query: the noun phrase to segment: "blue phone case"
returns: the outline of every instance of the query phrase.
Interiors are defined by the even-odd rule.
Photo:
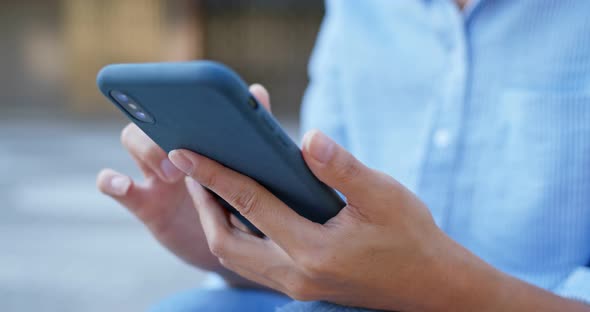
[[[167,152],[181,148],[191,150],[217,161],[223,165],[254,179],[302,216],[318,223],[324,223],[338,213],[345,204],[338,194],[315,177],[305,163],[298,147],[281,128],[277,122],[250,94],[247,86],[237,74],[222,64],[209,61],[194,61],[173,63],[118,64],[105,66],[98,74],[97,83],[102,93],[161,147]],[[112,90],[123,92],[155,118],[153,123],[142,122],[125,110],[111,95]],[[220,201],[253,230],[260,232],[228,204]]]

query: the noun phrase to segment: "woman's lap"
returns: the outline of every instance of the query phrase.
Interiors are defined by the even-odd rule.
[[[351,312],[370,311],[361,309],[349,308],[322,302],[297,302],[285,296],[267,291],[225,288],[223,289],[198,289],[182,292],[165,299],[150,309],[149,312],[194,312],[198,311],[217,312],[239,311],[246,312],[253,311],[268,312],[307,312],[311,311],[328,312]]]
[[[278,294],[260,290],[252,290],[225,288],[223,289],[197,289],[181,292],[165,299],[150,309],[149,312],[194,312],[198,311],[217,312],[242,311],[264,311],[274,312],[278,307],[283,306],[292,301],[292,299]]]
[[[346,307],[338,305],[325,302],[313,301],[315,302],[305,302],[293,301],[281,307],[276,310],[278,312],[342,312],[364,312],[377,311],[375,310],[371,310],[358,308]]]

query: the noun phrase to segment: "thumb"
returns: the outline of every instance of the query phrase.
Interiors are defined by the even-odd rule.
[[[363,164],[342,147],[336,143],[324,134],[317,130],[307,132],[303,139],[303,156],[310,169],[320,180],[344,194],[349,204],[361,204],[368,194],[373,192],[376,186],[380,186],[380,180],[375,172]]]

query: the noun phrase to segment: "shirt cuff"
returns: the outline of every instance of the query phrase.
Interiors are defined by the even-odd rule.
[[[579,267],[570,274],[565,281],[561,284],[555,289],[555,293],[561,296],[572,299],[581,301],[586,303],[590,303],[590,268],[586,267]]]

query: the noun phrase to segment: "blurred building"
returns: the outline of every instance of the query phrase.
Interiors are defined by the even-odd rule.
[[[108,63],[183,60],[206,58],[221,61],[236,69],[249,82],[261,82],[270,88],[275,112],[280,116],[295,116],[307,81],[306,66],[323,13],[322,1],[308,0],[291,1],[261,0],[176,0],[172,1],[156,0],[0,0],[0,70],[0,117],[19,116],[23,117],[70,116],[89,118],[114,116],[114,109],[101,98],[95,86],[95,75],[100,68]]]
[[[273,110],[287,125],[291,134],[296,132],[294,121],[307,80],[306,66],[322,15],[321,1],[309,0],[201,0],[0,0],[0,199],[0,311],[59,311],[63,312],[142,311],[166,295],[205,284],[204,273],[182,263],[157,243],[138,222],[115,202],[97,192],[94,179],[102,167],[110,167],[140,179],[141,173],[119,142],[119,132],[126,121],[99,93],[95,85],[95,75],[102,66],[116,62],[140,62],[210,58],[226,63],[237,70],[249,82],[261,82],[270,89],[273,100]]]

